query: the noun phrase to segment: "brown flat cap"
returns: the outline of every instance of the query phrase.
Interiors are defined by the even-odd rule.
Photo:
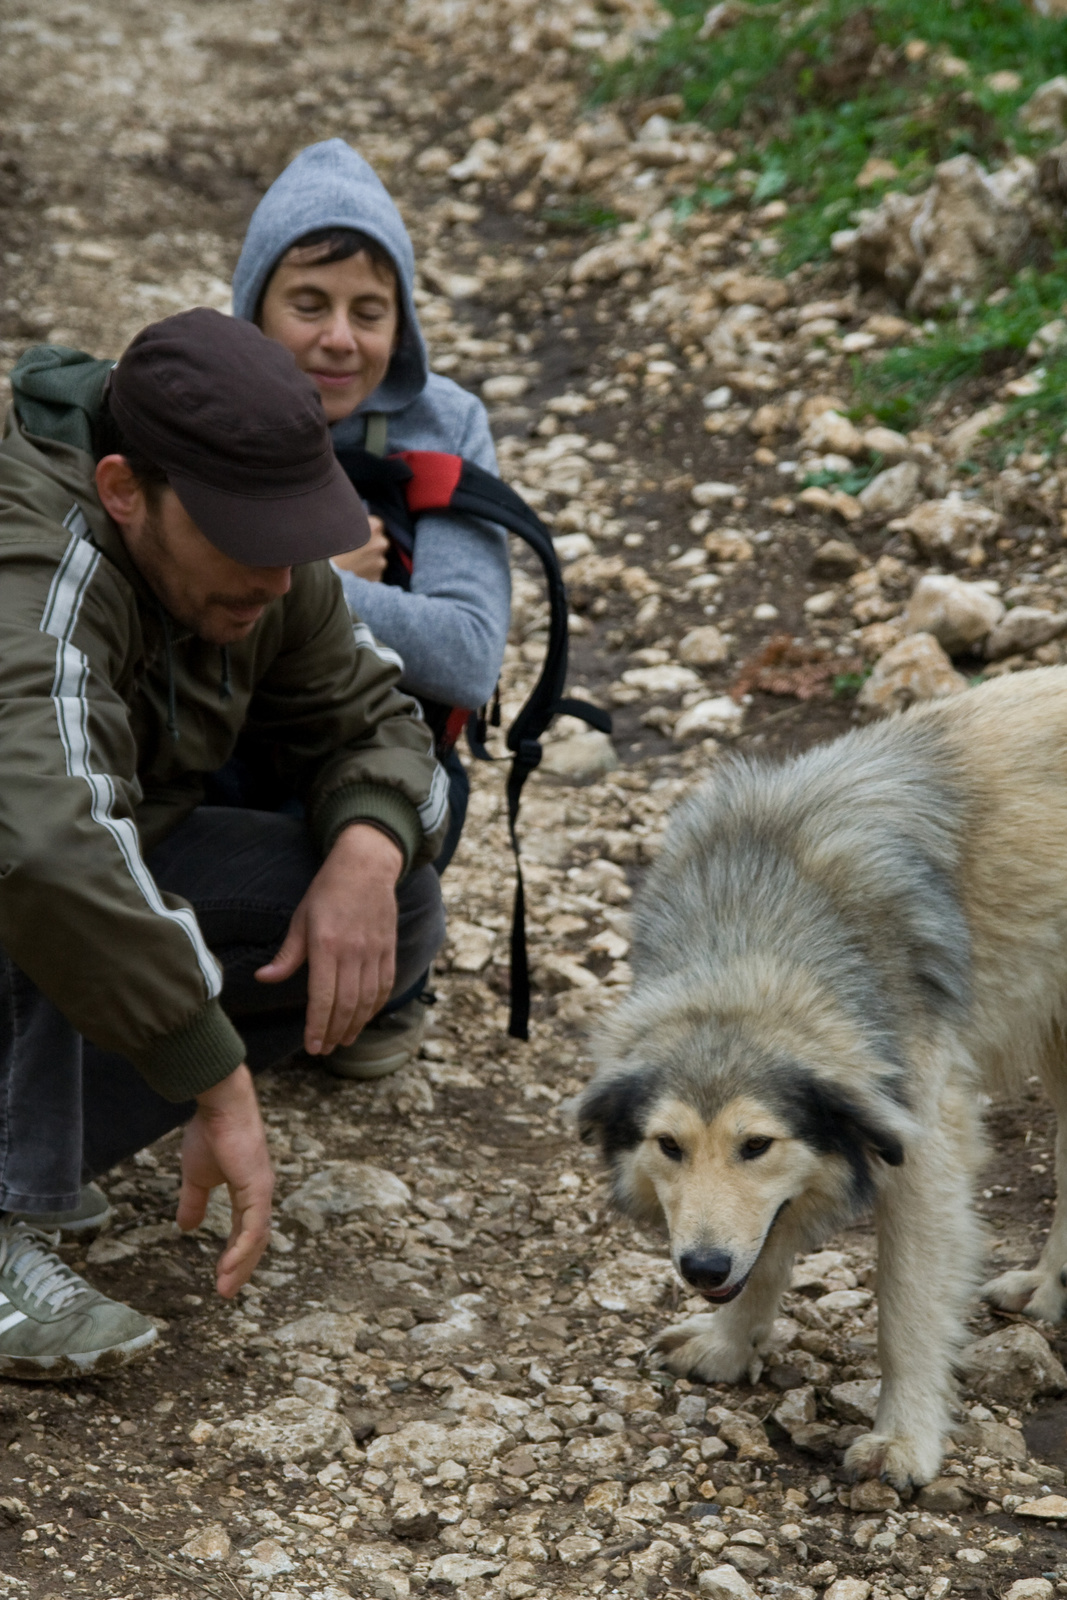
[[[284,346],[264,336],[254,324],[199,307],[152,324],[136,335],[110,376],[109,406],[131,448],[162,469],[187,513],[213,545],[237,561],[254,566],[289,566],[321,559],[364,545],[370,532],[364,505],[337,461],[318,391]]]

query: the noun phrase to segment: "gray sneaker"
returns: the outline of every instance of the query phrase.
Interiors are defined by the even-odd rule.
[[[395,1012],[380,1015],[367,1025],[351,1045],[337,1047],[329,1056],[321,1058],[323,1064],[334,1076],[365,1081],[383,1077],[397,1070],[417,1055],[427,1027],[428,1002],[419,996]]]
[[[149,1320],[127,1306],[108,1299],[77,1275],[53,1252],[56,1236],[42,1233],[22,1222],[4,1218],[0,1223],[0,1376],[32,1380],[51,1380],[112,1371],[128,1363],[157,1340],[157,1330]]]
[[[107,1197],[96,1183],[89,1183],[81,1188],[77,1205],[73,1210],[41,1214],[10,1212],[5,1216],[7,1221],[24,1221],[28,1226],[50,1234],[59,1231],[65,1235],[77,1238],[99,1231],[110,1221],[113,1212]]]

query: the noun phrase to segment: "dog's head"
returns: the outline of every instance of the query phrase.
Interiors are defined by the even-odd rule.
[[[707,1022],[675,1031],[620,1063],[606,1064],[582,1097],[578,1117],[583,1138],[596,1137],[612,1170],[615,1201],[634,1218],[667,1223],[674,1263],[682,1278],[714,1304],[739,1296],[779,1216],[789,1208],[801,1237],[817,1238],[864,1209],[872,1197],[880,1166],[902,1163],[907,1114],[884,1087],[850,1094],[800,1061],[775,1057],[735,1028],[725,1028]]]

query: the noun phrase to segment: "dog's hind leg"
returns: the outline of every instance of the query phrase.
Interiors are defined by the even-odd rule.
[[[857,1439],[845,1455],[845,1468],[856,1478],[882,1477],[899,1489],[928,1482],[938,1474],[954,1391],[951,1365],[963,1338],[963,1318],[975,1285],[981,1233],[971,1205],[971,1185],[981,1146],[975,1096],[967,1090],[948,1087],[923,1121],[929,1132],[908,1149],[904,1164],[888,1174],[877,1200],[879,1344],[882,1385],[874,1431]]]
[[[1004,1310],[1022,1312],[1031,1317],[1051,1322],[1061,1322],[1067,1315],[1067,1289],[1063,1280],[1067,1274],[1067,1042],[1058,1029],[1041,1064],[1041,1077],[1058,1116],[1055,1155],[1056,1203],[1048,1238],[1036,1267],[1032,1269],[1009,1271],[986,1283],[982,1290],[983,1298]]]
[[[758,1381],[782,1293],[788,1286],[796,1244],[783,1220],[769,1236],[740,1296],[714,1312],[695,1315],[659,1333],[650,1346],[650,1356],[679,1376],[687,1375],[711,1383],[719,1382],[736,1383],[747,1376],[750,1382]]]

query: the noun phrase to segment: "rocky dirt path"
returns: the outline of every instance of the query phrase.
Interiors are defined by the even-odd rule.
[[[212,1297],[211,1263],[227,1226],[220,1212],[196,1238],[175,1236],[176,1144],[167,1140],[110,1177],[116,1224],[87,1251],[93,1281],[160,1318],[159,1353],[124,1376],[69,1388],[0,1386],[0,1593],[31,1597],[245,1596],[247,1600],[335,1600],[431,1593],[518,1597],[694,1594],[840,1600],[1003,1595],[1045,1600],[1067,1584],[1061,1500],[1025,1509],[1063,1487],[1065,1413],[1039,1399],[1067,1380],[1040,1332],[976,1317],[975,1336],[1005,1331],[1016,1344],[974,1369],[963,1434],[940,1479],[908,1506],[879,1484],[848,1490],[836,1474],[840,1451],[871,1413],[876,1379],[872,1238],[859,1229],[800,1266],[772,1363],[755,1388],[709,1390],[647,1369],[647,1338],[685,1303],[660,1244],[610,1216],[596,1163],[567,1127],[566,1103],[588,1077],[587,1032],[628,981],[627,902],[670,808],[727,743],[786,750],[845,729],[860,712],[846,691],[904,638],[904,602],[933,559],[956,545],[987,601],[935,591],[957,634],[936,618],[875,676],[872,704],[935,687],[955,671],[937,643],[974,650],[999,619],[1004,592],[1031,618],[997,650],[1004,669],[1060,658],[1059,480],[1039,456],[977,481],[955,477],[959,443],[863,430],[844,419],[851,356],[910,335],[893,306],[832,273],[773,277],[775,207],[687,212],[671,200],[733,160],[730,142],[678,124],[673,101],[588,110],[589,62],[628,49],[657,19],[636,0],[591,5],[422,0],[376,7],[278,0],[161,10],[139,1],[8,0],[0,15],[5,91],[0,129],[4,365],[40,337],[111,354],[146,320],[195,303],[222,305],[243,225],[262,189],[301,145],[336,133],[359,144],[400,198],[421,260],[420,309],[437,364],[488,399],[505,471],[555,523],[575,609],[574,681],[615,710],[618,757],[574,726],[559,729],[523,812],[533,950],[541,991],[529,1046],[506,1041],[506,949],[511,890],[499,768],[478,768],[465,844],[446,881],[452,922],[433,1033],[417,1066],[375,1090],[295,1070],[269,1080],[263,1094],[279,1176],[280,1222],[267,1263],[233,1307]],[[983,1199],[998,1260],[1029,1258],[1051,1191],[1047,1117],[1035,1094],[996,1121],[997,1161]],[[519,569],[504,721],[539,663],[545,620],[537,583]],[[842,464],[888,470],[865,498],[803,481]]]

